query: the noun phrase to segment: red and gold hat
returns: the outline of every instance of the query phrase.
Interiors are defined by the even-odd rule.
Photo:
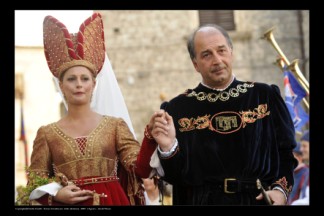
[[[61,73],[74,66],[84,66],[90,69],[94,74],[96,76],[102,68],[105,58],[105,54],[104,31],[102,19],[100,13],[95,13],[83,22],[80,27],[78,33],[70,34],[65,25],[52,16],[46,16],[43,23],[43,35],[45,56],[50,70],[55,77],[60,78]]]

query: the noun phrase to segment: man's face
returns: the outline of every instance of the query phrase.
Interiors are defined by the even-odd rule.
[[[300,151],[302,152],[304,162],[305,161],[309,161],[309,141],[303,140],[299,143],[301,143]]]
[[[209,86],[215,88],[223,88],[231,81],[232,73],[232,64],[233,58],[232,51],[227,42],[225,37],[219,31],[214,28],[210,27],[206,27],[201,29],[197,32],[194,40],[196,57],[193,59],[193,63],[197,72],[199,72],[202,76],[204,83]]]

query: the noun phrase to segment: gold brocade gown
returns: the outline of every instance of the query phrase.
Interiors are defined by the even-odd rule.
[[[97,196],[76,205],[116,205],[143,204],[143,193],[139,175],[148,175],[150,171],[149,162],[151,156],[156,146],[152,143],[153,141],[146,138],[143,140],[141,157],[138,157],[141,147],[139,143],[134,138],[125,121],[120,118],[104,116],[99,124],[88,136],[75,138],[64,133],[55,122],[40,128],[34,141],[33,150],[31,158],[31,164],[28,171],[33,172],[43,177],[52,177],[59,174],[67,177],[68,181],[73,183],[83,189],[95,190]],[[37,201],[43,204],[52,204],[47,202],[47,196],[44,196]]]

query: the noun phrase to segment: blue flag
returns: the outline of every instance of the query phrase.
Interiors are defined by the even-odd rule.
[[[291,71],[286,70],[285,72],[284,70],[284,78],[285,98],[285,102],[289,111],[295,127],[295,131],[300,133],[302,132],[302,128],[309,120],[309,116],[304,110],[301,104],[302,99],[307,95],[306,91],[302,88],[294,76]]]

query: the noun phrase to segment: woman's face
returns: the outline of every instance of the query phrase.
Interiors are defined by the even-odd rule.
[[[89,69],[83,66],[76,66],[71,68],[70,68],[64,73],[63,78],[61,83],[60,81],[60,85],[62,92],[66,99],[68,104],[80,105],[83,104],[90,103],[92,95],[93,90],[95,86],[95,80],[93,76],[93,75]]]

